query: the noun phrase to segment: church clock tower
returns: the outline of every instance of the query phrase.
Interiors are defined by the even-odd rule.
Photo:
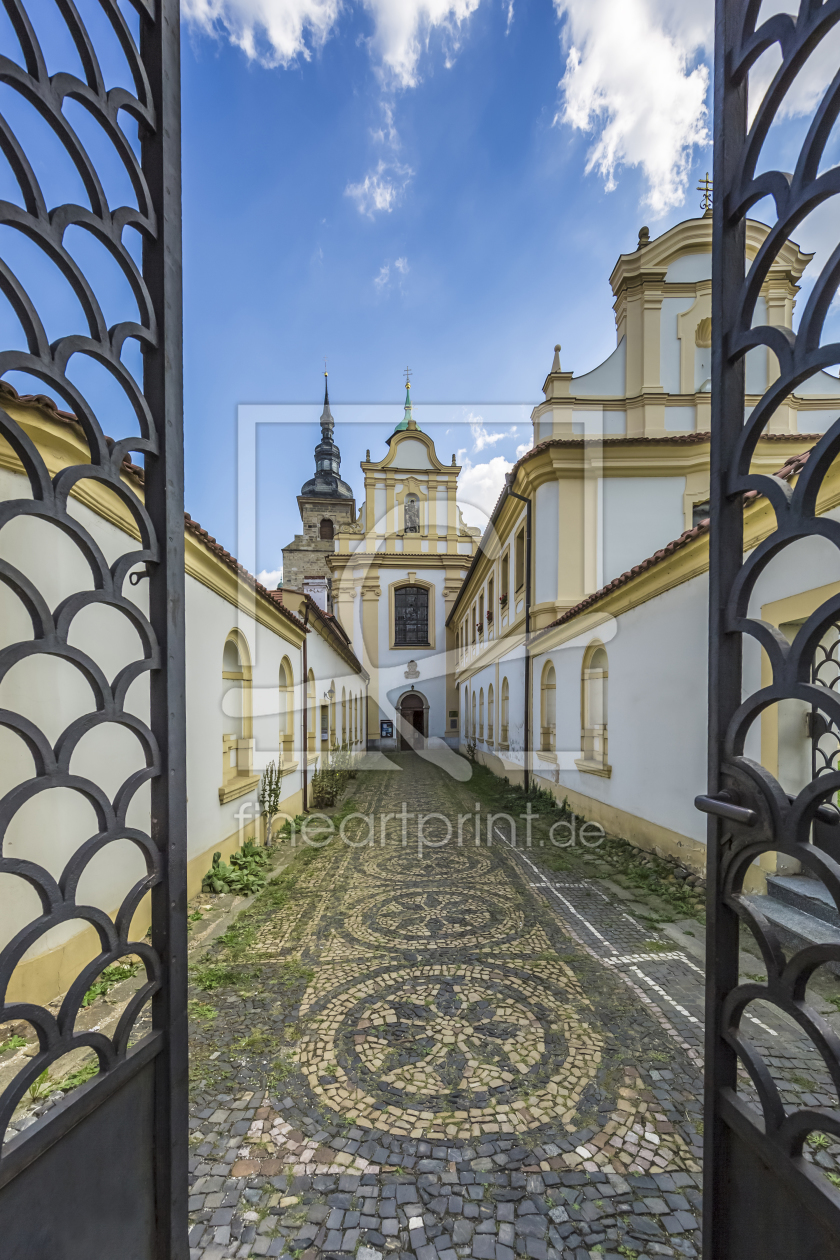
[[[315,475],[303,485],[297,499],[304,531],[283,549],[283,587],[304,591],[312,596],[323,610],[332,612],[331,574],[327,559],[334,551],[334,539],[340,527],[353,522],[356,514],[354,495],[350,486],[340,478],[340,451],[333,438],[334,424],[329,402],[326,371],[324,408],[320,419],[321,439],[315,449]]]

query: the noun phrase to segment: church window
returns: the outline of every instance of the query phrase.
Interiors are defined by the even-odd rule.
[[[556,744],[556,675],[554,666],[550,661],[545,664],[542,675],[541,698],[541,751],[554,752]]]
[[[418,645],[428,645],[428,612],[429,594],[426,588],[415,586],[403,586],[396,589],[394,610],[395,614],[395,644],[399,646]]]
[[[319,538],[322,540],[334,540],[334,525],[332,520],[328,518],[323,518],[320,523],[319,530]]]
[[[482,687],[479,696],[479,738],[483,740],[484,736],[485,695]]]
[[[508,680],[505,676],[502,681],[501,695],[500,730],[500,739],[503,744],[507,745],[509,737],[509,685]]]
[[[492,745],[494,741],[494,689],[492,683],[488,688],[488,694],[487,701],[488,705],[487,722],[488,727],[487,734],[487,742]]]
[[[281,762],[285,757],[292,755],[293,747],[294,696],[293,687],[293,674],[289,658],[284,658],[280,665],[279,676],[279,753]]]
[[[516,535],[514,547],[515,575],[515,589],[517,592],[523,587],[525,579],[525,533],[523,528]]]
[[[250,777],[253,772],[252,710],[251,699],[251,668],[247,642],[238,630],[233,630],[229,635],[224,645],[222,662],[224,727],[223,732],[223,786],[231,786],[235,780]]]
[[[408,494],[405,499],[405,533],[420,533],[420,514],[419,501],[416,494]]]
[[[608,735],[607,720],[608,657],[603,645],[597,642],[590,645],[584,656],[582,672],[582,768],[608,770]]]
[[[471,735],[474,739],[476,735],[476,695],[473,691],[471,698]]]

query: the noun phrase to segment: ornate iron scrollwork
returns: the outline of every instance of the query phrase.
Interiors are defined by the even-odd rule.
[[[761,0],[718,0],[715,63],[715,130],[710,620],[709,813],[723,796],[752,819],[720,816],[709,819],[709,856],[705,1250],[717,1260],[734,1256],[840,1254],[840,1195],[802,1156],[803,1143],[813,1129],[840,1136],[840,1111],[821,1107],[786,1108],[766,1060],[741,1023],[750,1002],[768,1002],[797,1024],[821,1056],[840,1096],[840,1037],[808,1001],[807,987],[817,967],[840,961],[840,945],[814,945],[786,953],[774,928],[743,888],[749,866],[765,851],[783,852],[824,883],[840,909],[840,829],[832,802],[840,786],[836,749],[813,764],[811,781],[790,797],[771,772],[744,753],[748,733],[767,707],[795,699],[811,709],[811,732],[840,730],[840,693],[823,675],[835,653],[840,594],[829,597],[803,622],[792,642],[776,627],[751,615],[749,604],[760,577],[787,546],[802,540],[826,539],[840,549],[840,524],[816,510],[821,485],[840,448],[840,420],[835,421],[802,463],[794,482],[750,471],[756,443],[785,399],[813,374],[840,361],[840,344],[823,342],[823,327],[840,278],[840,238],[809,293],[796,331],[754,322],[762,286],[778,253],[808,214],[840,191],[840,168],[820,169],[840,107],[840,71],[827,87],[814,113],[791,174],[772,169],[757,173],[771,126],[781,116],[798,74],[809,72],[809,59],[840,18],[840,0],[801,0],[797,14],[776,13],[760,22]],[[778,362],[778,374],[746,419],[744,405],[744,365],[747,352],[762,345]],[[744,556],[743,501],[752,491],[767,496],[776,514],[773,533]],[[749,695],[743,692],[742,636],[750,636],[762,647],[771,666],[771,682]],[[771,198],[776,217],[745,277],[746,221],[750,208]],[[739,924],[751,930],[767,968],[766,983],[739,983]],[[759,58],[776,44],[782,60],[748,122],[748,77]],[[760,1114],[738,1092],[738,1062],[747,1070],[759,1097]]]
[[[0,724],[27,747],[33,773],[12,784],[0,800],[0,872],[33,888],[42,908],[0,951],[0,1021],[27,1021],[39,1042],[0,1097],[0,1190],[33,1164],[33,1151],[79,1123],[70,1109],[83,1103],[88,1115],[145,1064],[154,1062],[154,1104],[155,1256],[186,1254],[185,834],[181,374],[179,34],[178,0],[100,0],[96,32],[84,22],[73,0],[43,0],[29,14],[25,0],[2,0],[18,44],[0,54],[0,79],[11,107],[0,119],[0,145],[18,194],[0,202],[0,225],[28,239],[54,269],[53,293],[65,282],[78,304],[79,320],[48,336],[58,315],[35,300],[21,272],[22,250],[0,251],[0,289],[19,323],[21,348],[0,351],[0,378],[16,372],[44,381],[54,398],[21,398],[7,382],[0,382],[0,433],[12,450],[26,493],[0,501],[0,544],[13,523],[34,518],[74,547],[90,578],[54,606],[27,569],[22,548],[4,549],[0,579],[28,616],[32,635],[0,649],[0,686],[11,687],[16,667],[52,659],[77,672],[90,690],[89,709],[53,738],[22,711],[0,710]],[[57,1011],[26,998],[7,1001],[9,985],[25,954],[54,928],[80,923],[94,928],[100,951],[74,977]],[[57,788],[79,795],[92,808],[96,826],[56,872],[30,857],[11,829],[27,803]],[[41,1125],[14,1136],[6,1127],[26,1090],[62,1056],[83,1046],[96,1051],[100,1075],[61,1103]],[[85,994],[102,969],[131,953],[141,959],[146,978],[110,1034],[76,1027]],[[134,846],[146,867],[112,915],[76,895],[92,862],[117,841]],[[137,740],[137,766],[116,790],[74,770],[74,758],[86,736],[109,722]],[[111,677],[97,657],[93,635],[80,647],[79,618],[103,607],[133,628],[140,651]],[[49,204],[40,180],[52,157],[37,146],[33,125],[19,125],[28,110],[47,124],[75,172],[88,204]],[[87,448],[76,463],[53,470],[20,416],[29,404]],[[116,441],[105,435],[116,421],[79,382],[79,357],[106,371],[135,422]],[[119,555],[107,554],[96,527],[77,507],[83,494],[109,497],[126,519]],[[119,317],[109,324],[101,297],[105,267],[83,266],[68,237],[82,230],[118,268],[122,285],[108,289],[108,311],[121,301]],[[78,54],[76,67],[51,72],[37,30],[50,40],[58,23]],[[147,893],[153,902],[150,939],[132,939],[132,917]],[[152,785],[148,825],[131,825],[128,812],[144,784]],[[122,54],[127,82],[107,87],[99,40],[110,41],[108,74]],[[131,1049],[132,1028],[151,999],[153,1028]],[[136,203],[111,205],[104,189],[118,186],[117,170]],[[142,349],[142,381],[130,367],[132,344]],[[146,699],[137,703],[137,684],[146,687]],[[53,1125],[53,1138],[38,1136]]]

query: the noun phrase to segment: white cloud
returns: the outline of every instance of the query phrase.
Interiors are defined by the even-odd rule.
[[[283,568],[281,567],[274,570],[263,570],[257,574],[257,581],[269,590],[274,590],[282,580],[283,574]]]
[[[341,10],[341,0],[181,0],[182,16],[197,29],[216,38],[225,37],[244,52],[249,59],[268,67],[287,66],[297,58],[310,59],[312,48],[320,48],[331,34]]]
[[[713,0],[697,0],[693,5],[681,0],[554,0],[558,16],[565,19],[564,38],[568,48],[566,70],[560,85],[564,100],[555,120],[597,136],[588,156],[586,171],[599,170],[609,191],[616,186],[616,172],[621,165],[642,166],[648,182],[646,201],[655,216],[684,201],[694,148],[710,144],[706,98],[710,75],[707,64],[693,64],[699,56],[709,56],[713,37]]]
[[[380,292],[388,285],[390,276],[390,269],[389,264],[385,263],[380,269],[378,274],[373,281],[375,288]]]
[[[410,269],[407,259],[404,257],[400,257],[395,260],[394,266],[402,275],[406,275]]]
[[[473,441],[473,451],[478,453],[487,447],[491,447],[508,435],[504,432],[489,433],[484,424],[483,417],[470,414],[468,420]]]
[[[458,45],[461,26],[478,7],[480,0],[363,0],[374,21],[374,33],[372,41],[384,73],[396,85],[402,88],[414,87],[419,80],[418,65],[421,54],[428,45],[431,34],[436,30],[443,34],[446,44],[445,62],[450,67]]]
[[[517,461],[523,457],[532,447],[533,443],[531,442],[527,442],[517,446],[516,451],[516,457]]]
[[[495,456],[485,463],[472,464],[465,456],[465,451],[459,451],[457,461],[463,467],[458,480],[458,493],[457,498],[464,520],[467,524],[484,528],[504,486],[505,477],[513,465],[502,456]]]
[[[182,0],[182,15],[197,29],[216,38],[224,37],[241,49],[249,59],[269,67],[288,65],[297,58],[310,59],[312,50],[321,47],[333,32],[343,7],[341,0]],[[373,19],[374,30],[370,42],[383,78],[395,86],[403,88],[415,86],[419,80],[418,62],[434,30],[444,36],[446,65],[450,65],[457,50],[461,27],[478,6],[480,0],[361,0]]]
[[[345,190],[345,194],[355,200],[360,213],[372,218],[379,212],[390,213],[399,200],[414,172],[411,168],[397,163],[388,163],[380,159],[375,170],[367,174],[362,182],[348,185]]]

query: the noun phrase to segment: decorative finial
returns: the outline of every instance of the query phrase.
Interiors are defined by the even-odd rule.
[[[325,383],[325,396],[324,403],[326,409],[329,405],[328,390],[328,374],[326,370],[324,371]]]
[[[407,367],[404,369],[404,373],[406,380],[406,388],[410,390],[410,378],[412,374],[411,368]]]
[[[370,463],[370,450],[369,447],[366,451],[366,462]]]
[[[638,247],[640,249],[650,244],[650,229],[646,226],[644,226],[639,229],[638,238]]]
[[[711,217],[713,212],[713,184],[707,171],[705,177],[698,183],[697,190],[703,194],[701,200],[701,208],[704,213],[703,217]]]
[[[552,365],[551,374],[558,373],[562,371],[560,359],[560,354],[561,348],[560,344],[556,344],[554,348],[554,357]]]

